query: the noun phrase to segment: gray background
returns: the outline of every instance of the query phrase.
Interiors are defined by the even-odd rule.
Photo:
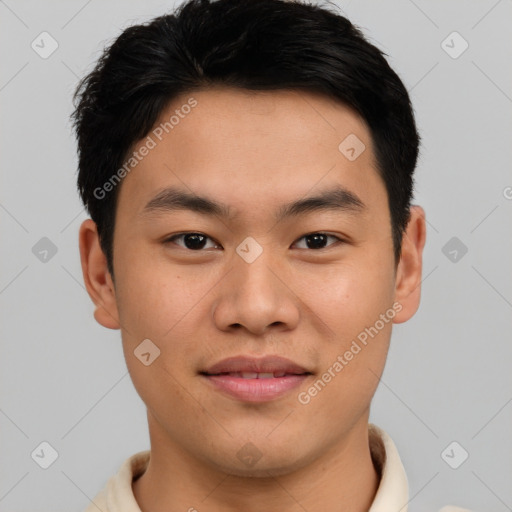
[[[422,302],[419,312],[410,322],[395,326],[388,363],[373,403],[371,420],[392,435],[410,478],[410,511],[432,511],[450,503],[482,511],[512,511],[512,342],[512,284],[511,280],[512,226],[511,124],[512,102],[512,1],[393,1],[337,2],[344,12],[388,57],[410,91],[424,143],[418,168],[415,202],[426,208],[428,223]],[[172,9],[172,2],[75,0],[65,2],[0,0],[1,190],[0,194],[1,248],[0,299],[2,355],[0,360],[1,396],[0,410],[1,448],[0,511],[81,511],[129,455],[149,447],[145,409],[131,383],[122,354],[119,331],[103,329],[93,320],[93,306],[83,287],[77,241],[78,224],[86,217],[75,190],[76,150],[70,124],[71,96],[78,79],[91,69],[102,48],[124,28]],[[45,471],[30,456],[44,440],[58,452],[58,459]],[[30,45],[46,30],[60,46],[45,60]],[[45,236],[58,251],[41,262],[37,244]],[[459,444],[449,453],[452,466],[460,463],[465,449],[470,457],[455,470],[440,455],[454,440]],[[455,30],[470,44],[465,52],[453,58],[464,46],[459,36],[446,39]]]

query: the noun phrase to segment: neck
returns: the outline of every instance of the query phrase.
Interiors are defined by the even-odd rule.
[[[171,440],[155,420],[148,415],[152,450],[149,464],[144,474],[133,483],[134,495],[142,511],[163,512],[175,511],[220,512],[254,512],[264,510],[287,510],[291,512],[326,512],[344,510],[355,512],[367,512],[372,503],[379,484],[379,476],[373,464],[369,447],[367,414],[352,429],[308,464],[289,472],[282,468],[269,469],[265,477],[244,477],[228,474],[197,459]]]

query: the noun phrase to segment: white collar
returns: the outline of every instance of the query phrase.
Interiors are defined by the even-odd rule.
[[[370,422],[369,427],[369,442],[372,459],[377,470],[380,474],[380,483],[373,502],[368,512],[389,512],[390,510],[403,512],[407,512],[408,496],[408,482],[405,470],[396,447],[390,436],[386,432]]]

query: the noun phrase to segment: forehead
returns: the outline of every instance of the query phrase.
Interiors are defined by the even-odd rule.
[[[134,146],[134,150],[145,154],[124,179],[120,192],[118,206],[126,215],[133,216],[140,214],[147,202],[165,187],[177,185],[199,195],[214,196],[237,212],[260,210],[270,204],[282,204],[306,195],[316,187],[325,188],[330,185],[341,184],[360,197],[382,195],[383,185],[375,169],[374,155],[370,133],[362,119],[351,109],[338,102],[319,94],[301,91],[251,91],[229,88],[217,88],[191,92],[175,98],[165,109],[149,134]]]

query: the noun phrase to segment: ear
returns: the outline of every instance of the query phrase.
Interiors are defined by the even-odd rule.
[[[79,243],[81,263],[84,282],[88,293],[96,307],[94,313],[94,317],[98,323],[105,327],[112,329],[120,329],[119,317],[117,307],[114,284],[108,269],[106,257],[101,248],[96,225],[92,219],[87,219],[81,224],[79,232]]]
[[[416,312],[419,306],[421,292],[422,270],[422,256],[426,238],[426,234],[425,211],[419,206],[413,205],[410,210],[411,216],[402,240],[401,257],[397,269],[395,285],[395,301],[399,303],[402,308],[393,319],[393,323],[401,323],[410,319]]]

